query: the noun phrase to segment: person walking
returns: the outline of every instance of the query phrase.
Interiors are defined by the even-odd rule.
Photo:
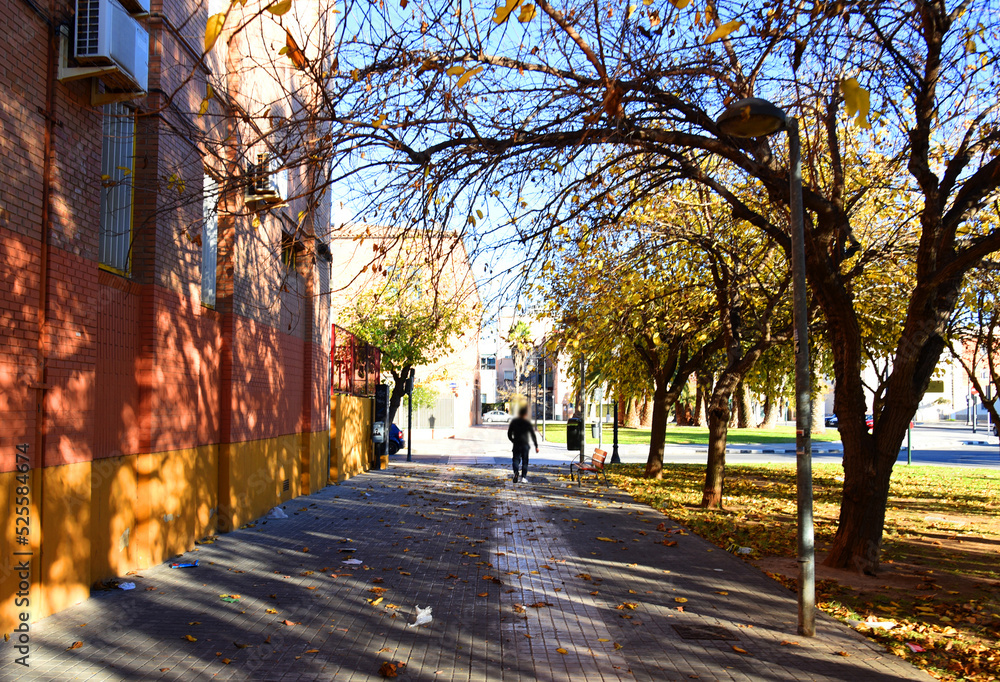
[[[529,437],[534,444],[536,453],[540,452],[534,427],[527,418],[528,406],[522,406],[518,411],[518,416],[509,423],[507,435],[513,446],[512,461],[514,477],[513,482],[518,484],[520,471],[520,480],[527,481],[527,471],[530,448]]]

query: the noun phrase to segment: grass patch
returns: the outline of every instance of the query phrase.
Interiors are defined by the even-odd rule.
[[[772,429],[729,429],[727,444],[734,445],[787,443],[795,441],[795,428],[791,426],[782,426]],[[676,444],[708,445],[708,427],[669,427],[666,432],[666,444]],[[619,444],[648,444],[650,440],[650,428],[619,428]],[[550,443],[566,443],[566,423],[551,423],[546,425],[546,438]],[[815,442],[836,442],[840,440],[839,433],[836,429],[826,429],[825,433],[812,435]],[[610,444],[613,439],[613,427],[607,424],[603,430],[603,443]],[[586,435],[588,443],[596,443],[589,426]],[[535,427],[540,431],[540,425]]]
[[[896,467],[892,478],[883,549],[883,574],[873,579],[838,573],[838,577],[817,582],[818,607],[841,619],[894,621],[897,625],[889,630],[859,628],[868,636],[941,679],[986,682],[1000,677],[1000,471],[937,467]],[[698,509],[704,477],[704,466],[665,464],[663,481],[644,480],[642,465],[616,465],[610,481],[724,549],[733,544],[753,549],[747,560],[762,565],[796,557],[795,465],[745,465],[728,467],[723,511]],[[814,466],[816,551],[827,550],[836,530],[843,474],[840,464],[818,464]],[[768,573],[794,590],[795,579],[786,574]],[[907,643],[917,644],[927,651],[913,652]]]

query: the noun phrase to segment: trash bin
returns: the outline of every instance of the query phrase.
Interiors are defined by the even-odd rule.
[[[567,432],[567,449],[579,451],[583,449],[583,441],[584,427],[583,420],[579,418],[571,418],[567,420],[566,434]]]
[[[600,430],[601,426],[602,426],[600,422],[593,422],[591,426],[592,436],[595,441],[600,438]]]

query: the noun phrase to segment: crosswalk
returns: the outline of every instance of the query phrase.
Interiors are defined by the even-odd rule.
[[[496,465],[496,457],[490,456],[464,455],[448,455],[448,465],[460,465],[464,466],[483,465]]]

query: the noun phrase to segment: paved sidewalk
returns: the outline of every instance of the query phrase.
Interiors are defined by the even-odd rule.
[[[90,600],[33,626],[30,671],[15,665],[12,647],[0,645],[0,679],[11,680],[379,680],[382,663],[405,662],[399,680],[866,680],[931,680],[928,676],[821,614],[815,640],[795,636],[795,595],[735,557],[686,532],[660,514],[604,487],[565,487],[553,471],[535,473],[526,485],[513,486],[506,467],[395,465],[283,505],[290,519],[264,521],[221,537],[182,557],[201,564],[189,569],[152,568],[132,577],[136,590],[99,592]],[[417,606],[434,608],[430,625],[408,628]],[[219,594],[238,594],[239,602],[224,602]]]

